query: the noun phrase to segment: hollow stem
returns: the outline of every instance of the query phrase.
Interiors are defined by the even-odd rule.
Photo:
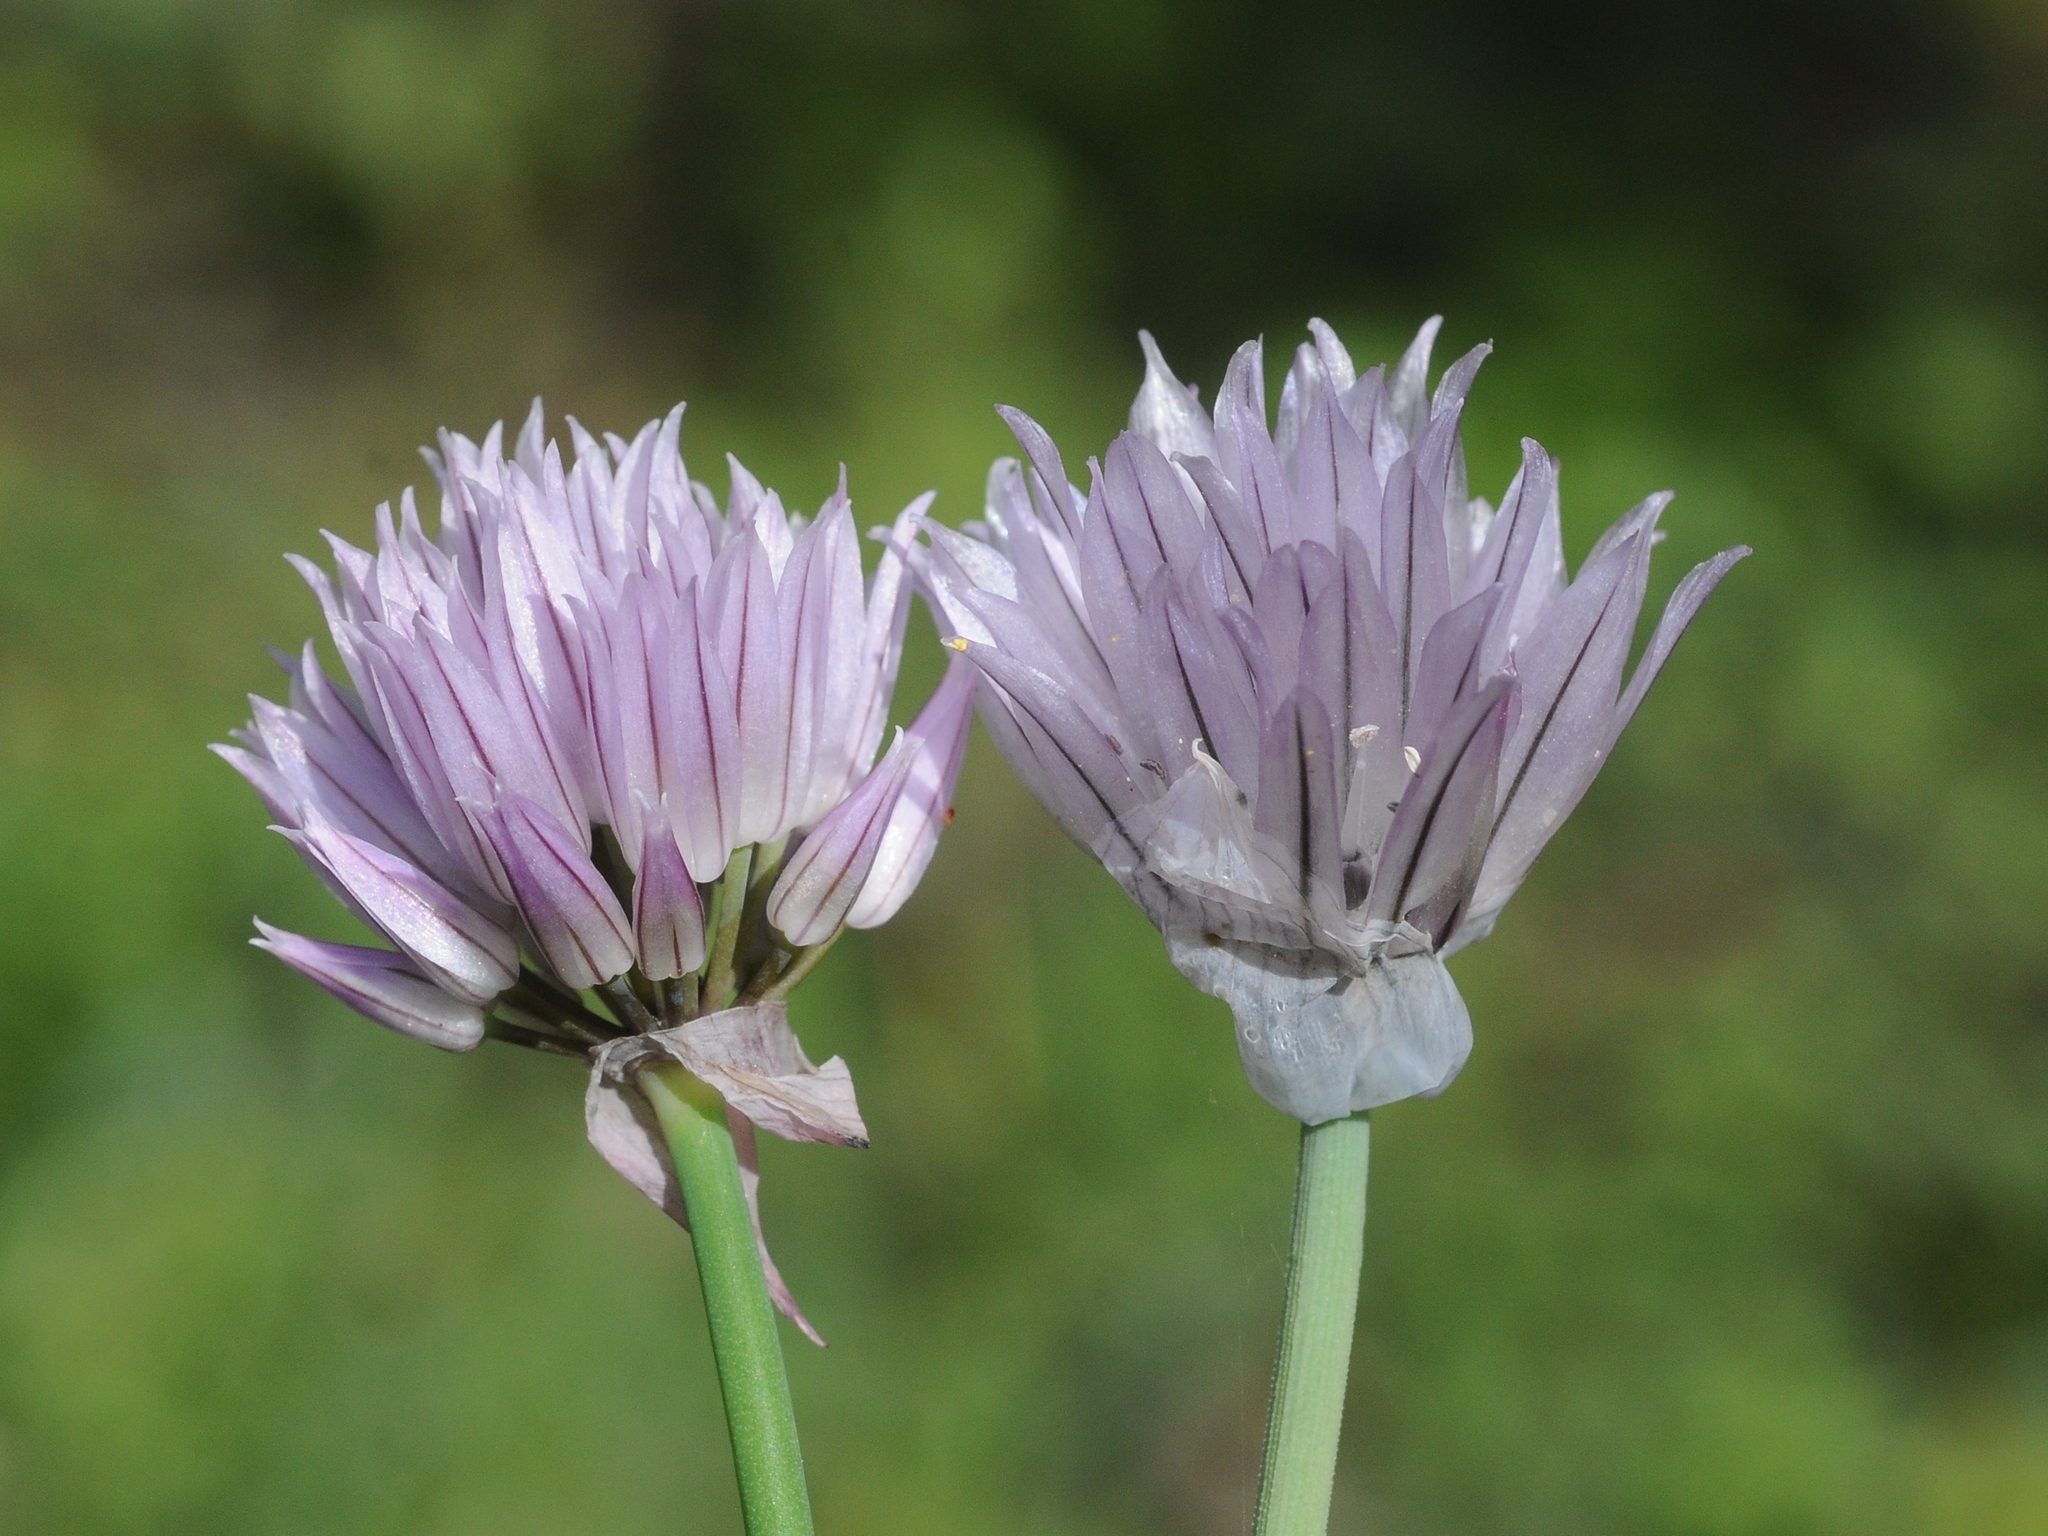
[[[645,1070],[638,1079],[663,1128],[683,1194],[730,1434],[747,1536],[811,1536],[813,1529],[794,1414],[774,1311],[768,1293],[723,1102],[715,1091],[671,1063]]]
[[[1275,1370],[1254,1536],[1324,1536],[1328,1524],[1363,1255],[1369,1144],[1369,1115],[1363,1113],[1303,1129],[1281,1334]]]

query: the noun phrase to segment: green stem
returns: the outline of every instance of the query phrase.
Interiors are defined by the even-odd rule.
[[[707,1012],[722,1010],[730,1005],[736,991],[734,964],[743,922],[753,849],[751,845],[735,850],[718,885],[716,927],[700,1006]]]
[[[786,966],[779,972],[771,975],[765,966],[750,982],[741,998],[742,1003],[768,1001],[786,998],[800,981],[820,962],[845,931],[843,925],[825,940],[794,952]]]
[[[1280,1345],[1276,1364],[1254,1536],[1324,1536],[1328,1524],[1363,1255],[1369,1144],[1369,1114],[1363,1113],[1303,1129]]]
[[[671,1063],[644,1070],[639,1080],[663,1127],[684,1197],[732,1445],[746,1532],[751,1536],[810,1536],[813,1530],[799,1442],[774,1310],[770,1301],[734,1147],[719,1094]]]

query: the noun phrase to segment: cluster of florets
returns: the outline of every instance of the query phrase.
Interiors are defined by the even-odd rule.
[[[1319,321],[1295,358],[1269,431],[1259,342],[1239,349],[1208,412],[1144,337],[1149,369],[1125,431],[1077,489],[1048,434],[1019,412],[1005,413],[1026,454],[991,471],[986,520],[960,534],[931,523],[922,567],[949,642],[983,671],[983,716],[1005,755],[1063,827],[1099,856],[1160,928],[1181,971],[1234,1008],[1242,1057],[1254,1083],[1273,1103],[1311,1124],[1447,1085],[1471,1049],[1470,1020],[1440,956],[1485,935],[1544,845],[1587,789],[1680,635],[1742,548],[1705,562],[1681,582],[1633,675],[1623,682],[1665,494],[1651,497],[1614,524],[1567,582],[1553,460],[1532,441],[1498,508],[1469,495],[1458,423],[1485,346],[1463,356],[1427,389],[1433,319],[1395,367],[1358,371],[1336,335]]]
[[[597,442],[573,423],[574,465],[544,439],[538,402],[507,459],[496,428],[480,444],[446,433],[432,461],[442,489],[439,534],[426,535],[411,495],[378,511],[374,552],[331,537],[335,573],[296,561],[321,602],[348,684],[329,677],[311,645],[288,659],[289,702],[253,699],[254,720],[221,753],[248,778],[315,873],[389,948],[326,943],[262,925],[259,943],[370,1018],[444,1049],[470,1050],[487,1036],[597,1059],[602,1082],[620,1083],[618,1040],[651,1037],[772,1130],[848,1142],[864,1137],[841,1063],[813,1069],[789,1034],[777,1001],[842,928],[884,922],[916,886],[942,830],[971,715],[971,674],[962,664],[885,754],[881,751],[911,596],[905,559],[931,498],[913,503],[886,533],[877,571],[865,579],[845,484],[806,520],[733,460],[726,508],[687,474],[678,447],[681,406],[628,441]],[[705,1021],[748,1004],[746,1028]]]

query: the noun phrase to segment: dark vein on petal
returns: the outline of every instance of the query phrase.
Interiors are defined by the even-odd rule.
[[[1621,587],[1618,577],[1615,583],[1571,664],[1536,732],[1494,819],[1493,827],[1496,831],[1504,822],[1576,677]]]

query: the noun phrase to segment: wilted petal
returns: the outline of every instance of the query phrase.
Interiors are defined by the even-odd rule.
[[[728,1104],[726,1111],[728,1130],[734,1141],[743,1192],[747,1202],[755,1234],[758,1258],[763,1270],[768,1293],[774,1305],[815,1345],[827,1348],[827,1341],[804,1313],[769,1253],[762,1223],[759,1194],[761,1180],[755,1126],[738,1110]]]
[[[379,949],[319,942],[256,921],[261,936],[250,943],[271,953],[353,1009],[405,1036],[453,1053],[473,1050],[485,1037],[485,1011],[449,995],[424,976],[404,955]]]

